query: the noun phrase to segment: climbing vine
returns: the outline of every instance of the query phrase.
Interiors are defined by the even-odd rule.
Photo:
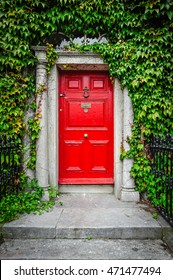
[[[26,213],[28,214],[32,212],[41,214],[43,211],[47,211],[54,206],[54,201],[52,200],[48,201],[50,202],[41,201],[42,196],[44,192],[42,187],[38,186],[37,179],[34,179],[28,182],[26,182],[27,178],[23,173],[22,179],[21,177],[22,184],[26,184],[24,185],[25,187],[27,183],[27,190],[20,190],[17,195],[13,193],[8,195],[4,196],[0,202],[0,222],[1,224],[12,221],[12,220],[16,219],[22,214]],[[48,189],[50,198],[54,197],[58,195],[58,192],[53,189],[54,188],[50,188]]]
[[[145,142],[151,134],[158,134],[173,133],[173,95],[172,91],[173,77],[173,56],[172,51],[173,43],[172,39],[173,29],[173,2],[169,0],[148,0],[144,1],[116,0],[55,0],[51,1],[31,0],[1,0],[0,10],[1,14],[0,33],[2,39],[0,43],[1,54],[0,61],[1,80],[0,111],[0,133],[17,134],[24,135],[28,129],[31,139],[31,159],[29,167],[34,168],[36,159],[35,148],[35,142],[39,135],[39,121],[41,113],[35,104],[36,96],[42,92],[44,85],[40,85],[40,93],[36,92],[34,81],[34,68],[36,61],[32,49],[33,45],[47,45],[47,74],[49,74],[52,66],[57,57],[53,49],[61,42],[63,33],[70,40],[76,37],[86,36],[90,38],[97,38],[99,42],[103,36],[107,39],[107,43],[95,43],[91,45],[73,46],[73,49],[80,51],[91,51],[99,53],[109,65],[111,77],[119,79],[122,86],[127,88],[133,104],[134,114],[134,123],[132,129],[132,137],[126,140],[130,145],[130,151],[125,151],[122,146],[122,159],[126,157],[135,159],[130,175],[135,179],[137,188],[140,192],[153,188],[155,183],[151,170],[150,163],[145,151]],[[25,123],[25,112],[28,108],[28,101],[33,98],[30,107],[34,112],[33,116]]]
[[[55,63],[55,62],[58,57],[58,55],[55,51],[52,44],[47,43],[46,54],[47,63],[46,67],[47,75],[51,74],[50,73],[51,68]]]

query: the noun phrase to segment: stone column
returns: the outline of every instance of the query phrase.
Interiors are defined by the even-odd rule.
[[[30,147],[31,143],[31,139],[29,135],[27,134],[29,133],[25,133],[24,138],[24,146],[26,147],[24,153],[24,169],[26,174],[30,180],[34,179],[35,177],[35,170],[31,170],[31,169],[27,167],[28,162],[30,158],[30,151],[31,151]],[[25,122],[27,125],[28,126],[28,120],[33,118],[34,116],[34,114],[32,110],[30,109],[25,111]],[[34,101],[33,97],[32,99],[31,97],[28,102],[30,103]],[[28,129],[28,127],[26,128]]]
[[[58,176],[58,165],[57,167],[58,161],[58,132],[58,115],[57,111],[58,105],[58,73],[56,65],[54,65],[51,69],[51,71],[48,77],[48,145],[49,165],[49,182],[51,186],[57,186]]]
[[[126,157],[123,161],[123,184],[121,192],[121,200],[124,201],[132,201],[136,202],[139,201],[139,192],[138,192],[134,190],[135,186],[134,180],[130,175],[130,171],[133,164],[133,160],[131,159],[126,159]],[[123,145],[125,150],[127,151],[130,149],[129,145],[126,141],[127,137],[131,137],[131,127],[133,123],[133,116],[134,118],[132,103],[130,97],[128,96],[128,92],[125,88],[123,92],[124,96],[124,111],[123,130]]]
[[[44,189],[45,193],[43,199],[44,200],[49,200],[48,191],[47,192],[48,180],[48,137],[47,118],[48,120],[47,113],[47,80],[46,65],[43,61],[42,63],[38,63],[37,68],[36,82],[36,86],[37,90],[44,85],[44,89],[41,95],[37,94],[37,107],[38,107],[41,114],[42,114],[42,118],[40,120],[40,124],[41,130],[39,133],[39,139],[37,140],[36,153],[37,160],[36,163],[36,177],[38,180],[38,184]]]
[[[121,89],[120,83],[117,78],[116,80],[115,78],[114,87],[114,183],[115,181],[114,190],[115,197],[119,199],[121,196],[122,176],[122,172],[123,164],[121,160],[120,159],[121,150],[120,148],[122,144],[122,139],[123,121],[123,93]]]

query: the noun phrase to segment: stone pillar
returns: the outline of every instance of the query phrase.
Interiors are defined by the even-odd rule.
[[[126,159],[126,157],[123,161],[123,183],[121,193],[121,200],[124,201],[132,201],[136,202],[139,201],[139,192],[138,192],[134,190],[135,186],[134,180],[130,175],[130,171],[133,164],[133,160],[131,159]],[[130,97],[128,96],[128,92],[126,88],[123,92],[124,96],[124,110],[123,129],[123,145],[125,150],[127,151],[130,149],[129,145],[126,141],[127,137],[131,137],[131,127],[133,123],[133,116],[134,118],[132,103]]]
[[[121,160],[120,159],[121,150],[120,148],[122,144],[122,138],[123,124],[122,119],[123,121],[123,93],[121,89],[120,83],[117,78],[116,80],[115,78],[114,87],[114,180],[115,184],[114,185],[114,192],[115,196],[119,199],[121,196],[122,176],[122,172],[123,164]]]
[[[36,86],[37,90],[44,85],[44,89],[41,95],[37,94],[37,107],[38,107],[41,114],[42,114],[42,118],[40,120],[40,124],[41,130],[39,133],[39,139],[37,140],[36,153],[37,160],[36,163],[36,177],[38,180],[38,184],[44,189],[45,193],[43,199],[44,200],[49,200],[49,197],[47,189],[48,183],[48,137],[47,118],[48,120],[47,113],[47,80],[46,65],[43,63],[38,63],[37,68],[36,82]]]
[[[31,170],[31,169],[27,167],[28,162],[30,158],[30,153],[31,149],[30,148],[31,140],[29,135],[27,134],[29,133],[25,133],[24,138],[24,146],[26,147],[24,151],[24,167],[25,173],[30,180],[34,179],[35,177],[35,170]],[[27,125],[28,126],[28,120],[33,118],[34,114],[32,110],[30,109],[27,111],[25,111],[25,122]],[[34,101],[33,98],[30,98],[29,100],[29,104],[30,103]],[[26,128],[28,129],[28,127]]]
[[[49,166],[49,184],[52,186],[57,186],[58,176],[58,165],[57,167],[58,161],[58,115],[57,111],[58,105],[58,73],[56,65],[54,65],[51,69],[51,71],[48,77],[48,146]]]

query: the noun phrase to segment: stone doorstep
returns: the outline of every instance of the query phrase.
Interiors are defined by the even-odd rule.
[[[140,228],[102,228],[63,228],[59,229],[51,228],[22,228],[6,227],[4,230],[4,238],[7,239],[134,239],[142,239],[140,240],[149,239],[162,239],[163,232],[161,228],[158,229],[154,228],[144,228],[146,229]],[[166,238],[165,241],[166,243]]]
[[[65,184],[67,185],[59,185],[59,187],[58,189],[61,194],[113,194],[114,190],[114,189],[113,185],[104,185],[104,188],[103,185],[69,185]]]
[[[28,216],[24,215],[18,220],[16,220],[4,225],[3,232],[4,238],[25,239],[53,239],[57,238],[62,239],[89,239],[87,238],[97,239],[162,239],[163,236],[167,236],[169,231],[169,240],[172,230],[167,223],[159,216],[159,222],[153,219],[150,212],[149,213],[144,210],[136,208],[100,209],[91,209],[87,212],[86,209],[70,209],[54,208],[51,212],[45,213],[40,216],[31,214]]]

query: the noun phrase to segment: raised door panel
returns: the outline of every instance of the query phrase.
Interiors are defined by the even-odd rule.
[[[63,84],[62,86],[65,91],[69,91],[68,90],[73,92],[76,91],[82,90],[82,85],[83,81],[82,77],[70,76],[72,77],[65,76],[64,79]]]
[[[110,161],[109,152],[110,151],[109,146],[109,140],[89,140],[90,146],[91,151],[90,164],[89,172],[94,173],[106,173],[106,177],[109,172],[109,165]]]
[[[77,174],[79,173],[83,173],[84,171],[84,161],[82,157],[81,156],[83,149],[83,141],[71,140],[68,140],[64,141],[64,175],[68,175],[69,177],[69,173]]]
[[[70,129],[77,129],[82,130],[87,127],[87,128],[91,127],[91,129],[98,127],[105,127],[107,122],[106,115],[106,100],[92,100],[88,101],[71,99],[66,99],[68,100],[65,100],[66,105],[65,103],[66,109],[65,107],[66,113],[65,126],[67,130]]]
[[[101,90],[103,92],[108,90],[108,81],[107,77],[103,76],[97,76],[99,77],[95,76],[94,77],[92,76],[91,75],[90,82],[90,86],[91,90],[96,91],[100,93]]]

